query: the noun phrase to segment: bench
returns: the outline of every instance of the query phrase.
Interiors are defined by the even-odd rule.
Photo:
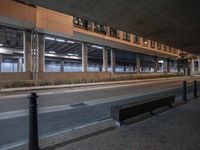
[[[111,109],[111,117],[121,125],[122,125],[125,120],[132,118],[138,115],[140,115],[144,113],[150,112],[152,114],[153,110],[154,110],[161,107],[168,106],[171,108],[172,108],[172,103],[176,102],[175,101],[175,96],[166,96],[164,97],[154,98],[147,100],[131,103],[119,105],[120,106],[112,106]]]

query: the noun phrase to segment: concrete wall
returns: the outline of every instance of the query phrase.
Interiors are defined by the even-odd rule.
[[[0,73],[0,77],[1,81],[11,80],[12,81],[18,81],[23,80],[21,81],[30,80],[32,79],[32,73],[26,72],[24,72],[20,73],[22,72],[18,72],[16,73]]]
[[[36,26],[39,30],[44,32],[47,33],[52,33],[52,34],[56,32],[59,33],[65,34],[69,36],[73,36],[73,17],[71,16],[60,13],[50,10],[41,7],[37,7],[37,15]]]
[[[83,72],[65,73],[66,72],[60,73],[53,72],[51,73],[38,73],[37,79],[40,80],[50,81],[61,80],[73,81],[78,80],[82,81],[83,80],[89,80],[87,81],[94,80],[98,80],[96,81],[103,80],[108,80],[112,78],[120,78],[124,79],[129,78],[138,78],[143,77],[145,78],[154,76],[155,77],[161,76],[165,74],[161,73],[140,73],[142,74],[129,73],[131,74],[123,73],[124,74],[120,73],[112,74],[109,72],[87,72]],[[0,77],[1,81],[7,81],[5,80],[15,81],[19,81],[32,80],[32,73],[26,72],[28,73],[22,72],[24,73],[0,73]],[[169,73],[166,75],[177,75],[177,73]]]
[[[101,73],[94,73],[96,72],[92,73],[81,72],[77,73],[38,73],[38,80],[51,80],[49,81],[58,80],[66,80],[70,81],[77,80],[86,80],[87,78],[88,82],[90,80],[98,80],[109,79],[110,77],[110,73],[103,72]]]
[[[36,8],[32,6],[23,4],[12,0],[0,0],[0,22],[5,25],[8,24],[12,26],[17,26],[21,28],[32,28],[35,26],[36,20]]]

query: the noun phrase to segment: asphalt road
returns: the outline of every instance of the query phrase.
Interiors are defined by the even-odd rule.
[[[80,126],[86,124],[102,120],[110,117],[110,107],[114,105],[119,105],[120,103],[124,103],[138,101],[152,97],[154,97],[166,95],[173,94],[179,97],[182,95],[182,80],[175,79],[163,80],[147,81],[136,84],[132,83],[126,84],[105,86],[99,87],[92,87],[72,89],[68,90],[64,89],[59,91],[47,93],[39,93],[40,96],[38,100],[39,108],[52,107],[53,112],[43,113],[39,113],[39,133],[40,137],[52,134],[61,131]],[[0,119],[0,149],[4,145],[22,141],[27,139],[28,135],[28,117],[23,115],[20,117],[12,117],[8,119]],[[0,115],[5,112],[16,111],[27,110],[28,101],[26,95],[14,95],[7,98],[5,97],[0,97]],[[53,106],[63,106],[65,107],[70,106],[70,109],[59,111]],[[188,93],[192,92],[192,87],[188,87]],[[188,79],[188,82],[190,82],[194,79]]]

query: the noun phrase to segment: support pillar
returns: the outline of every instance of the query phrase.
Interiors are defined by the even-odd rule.
[[[115,61],[116,57],[115,59],[116,55],[115,57],[115,52],[112,48],[111,51],[111,73],[115,73],[115,67],[116,63],[115,65]]]
[[[60,72],[64,72],[64,60],[62,60],[60,64]]]
[[[38,38],[39,43],[38,56],[38,72],[44,72],[45,70],[45,40],[44,35],[40,35],[38,36],[39,40]]]
[[[191,61],[191,66],[190,71],[191,69],[191,74],[194,73],[195,69],[195,63],[193,58]]]
[[[155,73],[158,72],[158,68],[159,66],[158,61],[158,57],[155,57],[154,59],[155,63],[154,70]]]
[[[2,55],[0,53],[0,72],[2,72],[1,68],[2,62]]]
[[[126,65],[124,65],[124,72],[126,72]]]
[[[169,59],[167,59],[167,71],[169,74],[171,67],[171,63]]]
[[[103,50],[103,69],[102,67],[103,71],[103,72],[107,72],[108,70],[108,49],[104,47]]]
[[[22,58],[19,58],[17,64],[17,72],[23,72],[23,66],[22,68],[23,61],[22,63]]]
[[[31,32],[25,31],[24,31],[23,36],[23,44],[24,58],[25,72],[32,72],[32,52],[31,37]]]
[[[177,70],[179,74],[181,71],[181,63],[179,59],[177,61]]]
[[[82,72],[87,72],[88,66],[88,49],[86,44],[84,43],[82,43]]]
[[[137,74],[141,73],[140,72],[141,63],[140,60],[140,55],[138,54],[136,54],[136,66]]]
[[[200,72],[200,57],[198,57],[198,72]]]

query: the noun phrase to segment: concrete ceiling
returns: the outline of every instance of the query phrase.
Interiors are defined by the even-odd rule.
[[[182,49],[196,54],[200,54],[200,37],[199,39],[200,31],[200,0],[19,0],[29,4],[37,5],[61,12],[71,15],[81,17],[88,19],[93,20],[99,23],[103,24],[129,32],[153,40],[167,44],[176,48]]]

